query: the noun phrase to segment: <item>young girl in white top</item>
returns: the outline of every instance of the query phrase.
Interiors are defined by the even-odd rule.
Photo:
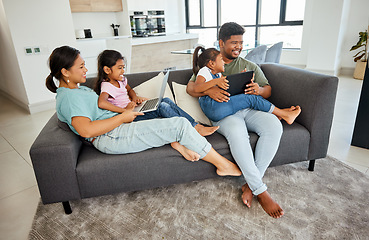
[[[261,96],[247,93],[230,96],[229,102],[218,102],[208,96],[199,97],[200,106],[207,117],[211,120],[216,122],[226,117],[234,114],[238,111],[247,108],[251,108],[257,110],[271,113],[275,115],[280,119],[284,119],[288,124],[292,124],[301,111],[299,106],[293,106],[287,109],[279,109]],[[229,87],[227,78],[221,75],[224,70],[224,62],[219,51],[214,48],[210,48],[206,49],[200,46],[195,49],[193,59],[193,71],[196,76],[194,91],[199,92],[204,92],[212,87],[217,86],[225,90]],[[200,49],[202,53],[199,55]]]

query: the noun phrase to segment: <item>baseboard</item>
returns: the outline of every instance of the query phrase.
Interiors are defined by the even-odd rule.
[[[340,73],[340,75],[349,77],[353,77],[354,72],[355,68],[342,67]]]
[[[328,75],[334,76],[338,76],[339,75],[339,71],[330,70],[314,69],[309,68],[305,68],[305,70],[317,73]]]
[[[15,98],[6,92],[1,89],[0,90],[0,94],[4,97],[18,106],[29,113],[30,113],[28,106],[28,104],[24,103],[21,101]]]
[[[33,104],[28,104],[24,103],[17,99],[0,89],[0,94],[10,101],[12,102],[29,113],[29,114],[33,114],[36,113],[53,109],[55,109],[56,105],[56,103],[55,99],[37,103]]]
[[[280,63],[283,65],[284,65],[297,68],[301,69],[305,69],[306,67],[306,65],[292,64],[286,64]]]
[[[33,104],[29,104],[28,106],[30,114],[32,114],[44,111],[51,110],[56,108],[56,102],[53,98],[53,100],[50,100]]]

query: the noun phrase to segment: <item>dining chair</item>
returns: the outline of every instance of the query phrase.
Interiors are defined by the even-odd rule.
[[[253,49],[249,52],[247,54],[244,58],[255,63],[258,64],[264,63],[266,55],[267,47],[266,45],[261,45]]]
[[[281,52],[282,52],[283,42],[279,42],[275,44],[268,49],[267,49],[265,58],[265,62],[269,62],[278,63],[280,62]]]

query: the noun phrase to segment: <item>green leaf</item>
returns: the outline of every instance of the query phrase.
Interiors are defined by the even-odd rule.
[[[365,46],[365,44],[362,44],[360,45],[351,46],[353,47],[350,49],[350,51],[355,50],[363,46]]]
[[[362,58],[365,54],[364,52],[363,54],[355,58],[354,57],[354,62],[356,62]]]
[[[351,51],[356,50],[360,48],[364,47],[364,49],[366,49],[366,47],[368,39],[368,32],[367,30],[364,32],[359,32],[359,39],[356,45],[352,46],[350,50]],[[366,54],[365,50],[361,50],[360,51],[356,53],[353,57],[354,57],[354,61],[356,62],[362,58],[364,57],[364,60],[366,60]],[[359,55],[360,54],[362,55]]]
[[[362,50],[358,52],[352,57],[355,57],[361,53],[365,53],[365,50]]]

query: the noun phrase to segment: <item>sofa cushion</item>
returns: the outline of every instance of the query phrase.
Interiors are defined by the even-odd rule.
[[[137,86],[133,88],[137,95],[138,96],[149,98],[155,98],[159,97],[164,76],[164,72],[160,72],[158,75]],[[174,101],[174,99],[171,91],[168,84],[167,83],[165,92],[163,97],[167,97],[173,101]],[[129,85],[129,81],[128,79],[128,83]]]
[[[172,85],[177,105],[195,119],[195,121],[211,126],[211,122],[206,116],[203,112],[199,104],[198,99],[198,98],[190,96],[186,91],[186,85],[179,84],[175,82],[172,82]]]

